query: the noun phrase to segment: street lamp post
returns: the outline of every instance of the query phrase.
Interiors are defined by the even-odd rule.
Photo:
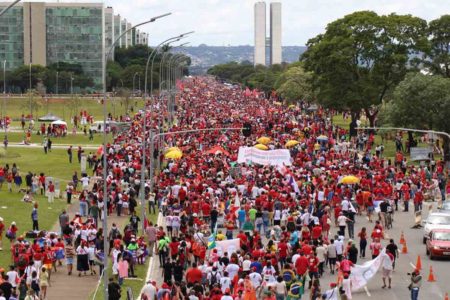
[[[2,111],[3,123],[5,131],[5,139],[7,139],[6,134],[7,136],[7,132],[6,115],[6,62],[8,61],[4,60],[3,63],[3,97],[4,95],[3,102],[3,107]]]
[[[145,72],[144,91],[144,107],[142,125],[143,136],[142,143],[142,151],[141,174],[140,190],[141,210],[141,215],[143,221],[145,219],[145,182],[146,160],[146,142],[147,138],[146,133],[147,121],[146,100],[145,96],[147,92],[148,75],[148,71],[150,60],[152,58],[151,73],[151,83],[149,97],[150,95],[150,113],[152,112],[152,108],[153,78],[153,62],[157,52],[161,45],[172,42],[176,40],[176,42],[192,32],[188,32],[175,37],[170,38],[162,42],[155,47],[152,51],[148,57],[146,64]],[[153,132],[150,125],[150,139],[152,138]],[[144,222],[142,221],[142,230],[145,230],[144,226]],[[152,150],[150,153],[150,157],[154,156]]]
[[[29,97],[30,113],[30,118],[32,118],[32,76],[31,72],[32,66],[30,61],[29,68]]]
[[[56,86],[55,93],[57,97],[59,93],[58,80],[59,82],[59,73],[57,70],[56,75]]]
[[[113,50],[118,41],[127,33],[138,27],[149,23],[154,22],[158,19],[171,15],[171,13],[167,13],[165,14],[151,18],[150,20],[140,23],[128,29],[120,34],[112,44],[109,49],[106,56],[103,54],[103,129],[104,127],[103,134],[103,201],[104,207],[103,216],[103,220],[104,252],[104,267],[103,271],[104,287],[104,299],[108,300],[108,251],[109,243],[107,238],[108,234],[107,227],[107,203],[108,199],[107,190],[107,156],[106,133],[106,121],[107,117],[106,108],[106,65],[107,61]]]
[[[133,86],[132,95],[134,99],[135,85],[135,78],[137,74],[138,76],[138,72],[135,72],[133,76]]]

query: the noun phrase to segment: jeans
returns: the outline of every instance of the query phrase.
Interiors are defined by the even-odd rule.
[[[360,240],[360,256],[364,258],[365,258],[367,244],[367,240],[363,239],[364,240]]]
[[[87,215],[87,203],[82,201],[79,205],[80,205],[80,214],[83,218],[84,217]]]
[[[412,289],[411,290],[411,300],[418,300],[419,288],[414,288]]]
[[[354,223],[352,222],[347,222],[347,227],[349,236],[352,240],[354,237]]]

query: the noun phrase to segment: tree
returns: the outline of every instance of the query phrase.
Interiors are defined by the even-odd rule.
[[[295,63],[288,67],[286,71],[282,73],[275,84],[276,89],[278,94],[284,99],[290,102],[301,100],[306,100],[310,101],[314,99],[313,98],[312,88],[310,83],[312,78],[312,74],[304,70],[300,63]]]
[[[382,118],[385,124],[410,128],[415,128],[423,130],[433,130],[437,131],[450,132],[450,96],[450,78],[446,78],[439,76],[424,75],[419,73],[409,74],[394,90],[392,99],[383,110],[384,118]],[[450,161],[450,141],[447,137],[443,136],[444,157],[445,161]]]
[[[438,19],[434,20],[429,23],[428,32],[430,36],[429,43],[429,49],[426,53],[425,58],[423,61],[424,65],[429,68],[432,73],[435,74],[441,75],[445,77],[450,78],[450,15],[443,15]]]
[[[354,121],[363,109],[372,125],[374,124],[381,102],[389,92],[393,90],[398,83],[402,81],[408,71],[409,63],[409,56],[425,48],[427,43],[426,34],[427,21],[408,15],[403,16],[394,14],[386,16],[379,16],[375,13],[370,11],[362,11],[350,14],[329,24],[325,32],[308,41],[308,49],[302,57],[307,71],[313,72],[313,87],[317,93],[318,101],[326,107],[342,110],[349,110]]]

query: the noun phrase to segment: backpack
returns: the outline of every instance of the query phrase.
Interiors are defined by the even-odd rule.
[[[212,286],[217,283],[217,276],[218,272],[214,272],[216,273],[211,273],[210,284],[210,286]]]

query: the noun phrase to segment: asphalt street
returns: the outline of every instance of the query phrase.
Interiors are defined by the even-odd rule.
[[[395,212],[394,219],[393,228],[387,231],[387,235],[386,239],[382,241],[383,246],[388,244],[389,238],[393,238],[401,251],[402,247],[399,242],[402,231],[404,232],[408,250],[408,254],[400,254],[396,264],[396,268],[393,273],[392,285],[391,289],[383,289],[381,269],[368,284],[366,288],[353,293],[353,299],[371,299],[380,298],[398,300],[410,299],[410,293],[407,287],[410,282],[410,276],[406,274],[413,271],[413,267],[416,263],[418,255],[421,257],[422,267],[421,273],[423,277],[422,284],[419,294],[419,299],[434,299],[432,300],[444,299],[446,292],[450,293],[450,259],[436,259],[431,261],[425,253],[425,246],[422,242],[423,233],[423,229],[412,229],[415,220],[413,211],[406,212],[402,212],[400,207],[398,212]],[[364,225],[370,234],[375,223],[369,223],[367,216],[356,216],[355,236]],[[149,278],[155,279],[158,283],[158,287],[162,282],[162,276],[157,257],[153,261],[152,268],[149,273]],[[330,282],[336,282],[338,276],[330,274],[329,269],[325,269],[325,275],[320,279],[322,291],[328,290]],[[429,212],[429,205],[431,205],[433,211],[436,211],[436,203],[424,203],[423,219],[425,219]],[[432,266],[436,282],[427,282],[430,266]],[[366,261],[370,260],[370,251],[367,247],[365,260],[358,258],[358,264],[362,264]],[[335,227],[330,230],[333,234],[337,232],[339,228]],[[309,299],[309,292],[306,292],[302,299]],[[359,246],[359,241],[357,237],[355,239],[358,248]]]

